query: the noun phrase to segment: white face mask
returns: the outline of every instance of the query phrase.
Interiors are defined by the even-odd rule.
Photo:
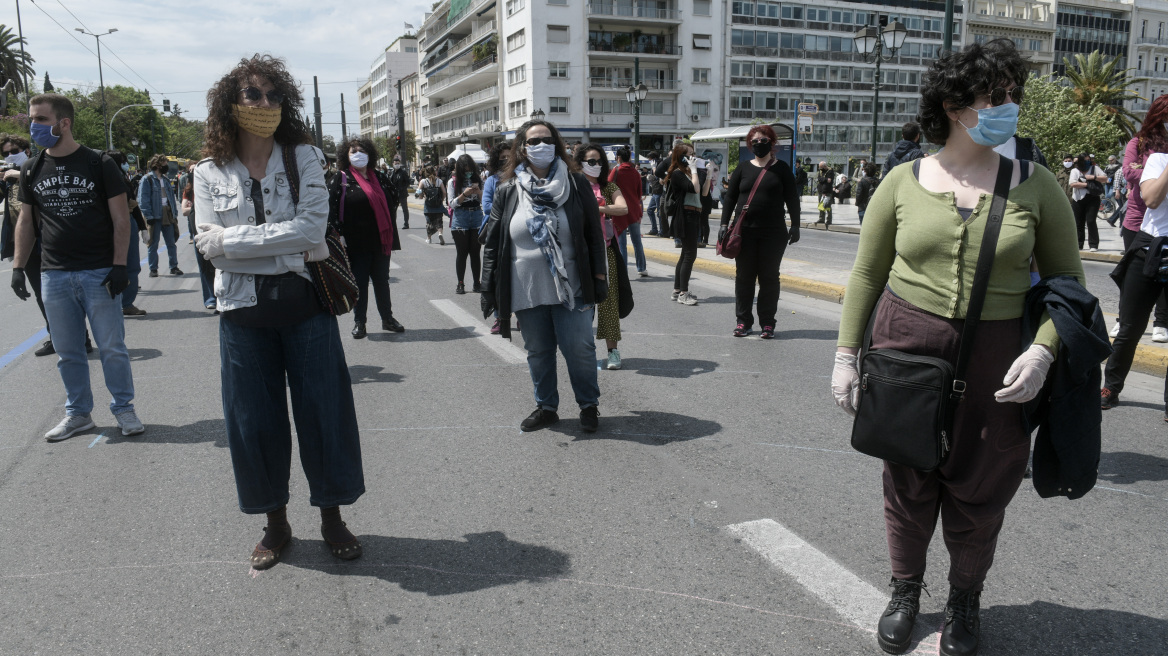
[[[1074,165],[1074,163],[1070,161],[1064,161],[1064,168],[1069,169]]]
[[[554,144],[539,143],[533,146],[530,145],[526,147],[526,156],[533,166],[542,169],[549,168],[556,154]]]
[[[13,164],[17,166],[21,165],[28,159],[27,155],[23,152],[18,152],[12,154],[5,157],[5,162]]]
[[[602,169],[600,165],[592,165],[584,164],[582,167],[583,172],[587,175],[591,177],[598,177],[600,174]]]
[[[365,168],[369,161],[369,155],[363,152],[358,152],[349,154],[349,159],[351,166],[358,168]]]

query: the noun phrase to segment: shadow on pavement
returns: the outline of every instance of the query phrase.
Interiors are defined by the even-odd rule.
[[[1073,654],[1089,654],[1093,656],[1119,656],[1163,654],[1168,643],[1168,620],[1121,611],[1104,609],[1080,609],[1040,601],[1025,605],[983,606],[981,613],[981,652],[987,654],[1026,654],[1032,656],[1061,656]]]
[[[205,309],[199,311],[191,310],[173,310],[166,312],[150,312],[146,315],[136,319],[143,321],[168,320],[198,318],[214,318],[215,315]]]
[[[624,358],[622,362],[622,369],[634,371],[642,375],[672,378],[685,378],[714,371],[717,367],[717,363],[712,361],[689,359],[657,360],[644,358]]]
[[[367,338],[371,341],[402,342],[445,342],[471,338],[475,335],[467,329],[462,327],[433,329],[408,329],[403,333],[377,332],[370,332]],[[380,323],[376,327],[380,329]],[[368,326],[374,325],[371,322]]]
[[[837,330],[777,330],[775,335],[777,339],[782,340],[806,339],[815,340],[837,340],[839,334]]]
[[[350,376],[353,384],[366,383],[398,383],[404,381],[404,376],[396,373],[384,371],[384,367],[367,365],[350,365],[349,370]]]
[[[560,421],[547,430],[574,437],[575,441],[598,440],[623,440],[651,446],[658,446],[697,439],[714,435],[722,430],[721,424],[709,420],[668,412],[632,410],[632,415],[604,417],[603,408],[597,433],[584,433],[580,428],[576,411],[561,415]]]
[[[128,348],[128,353],[132,362],[151,360],[159,357],[163,354],[160,350],[151,348]]]
[[[375,535],[358,535],[365,553],[357,560],[346,562],[333,558],[322,540],[296,540],[278,567],[289,566],[344,576],[367,576],[398,584],[403,590],[435,596],[465,593],[524,581],[537,582],[545,578],[564,576],[570,572],[570,557],[565,553],[546,547],[513,541],[498,531],[467,534],[464,541],[390,537]]]
[[[1099,466],[1099,478],[1114,483],[1129,483],[1143,481],[1163,481],[1168,480],[1168,459],[1162,457],[1132,452],[1112,452],[1102,454]]]
[[[200,290],[192,289],[154,289],[156,290],[139,289],[139,295],[146,296],[156,296],[182,294],[200,292]]]
[[[732,304],[736,302],[735,298],[731,296],[713,296],[705,298],[699,299],[699,303],[710,304]]]
[[[137,436],[124,437],[119,434],[106,439],[108,444],[113,445],[124,443],[179,444],[194,444],[211,442],[214,446],[225,449],[228,445],[225,429],[225,422],[222,418],[200,420],[184,426],[174,426],[153,424],[148,421],[144,422],[146,429],[145,433]]]

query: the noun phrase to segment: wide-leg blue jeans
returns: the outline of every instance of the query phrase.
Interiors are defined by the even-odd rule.
[[[572,311],[560,304],[539,306],[516,312],[528,356],[528,364],[534,387],[534,396],[538,407],[557,412],[559,401],[556,366],[556,347],[564,356],[576,401],[581,409],[598,405],[599,397],[595,340],[592,331],[595,306],[578,304]]]

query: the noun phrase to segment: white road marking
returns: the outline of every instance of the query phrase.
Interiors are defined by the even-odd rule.
[[[526,351],[501,338],[497,335],[492,335],[484,324],[452,301],[448,299],[438,299],[430,301],[437,309],[460,325],[473,333],[479,342],[494,352],[504,361],[515,364],[526,362]]]
[[[859,628],[872,632],[889,599],[889,595],[875,588],[774,520],[762,519],[728,526],[724,529],[762,556],[774,566],[793,578],[814,595],[832,607],[844,618]],[[926,626],[926,622],[918,621],[913,636],[913,647],[907,654],[935,654],[940,627]]]
[[[391,260],[390,264],[390,268],[391,270],[396,269],[402,269],[401,265],[396,262]]]

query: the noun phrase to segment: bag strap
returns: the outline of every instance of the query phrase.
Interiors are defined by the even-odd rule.
[[[338,213],[338,223],[343,224],[344,211],[347,187],[348,182],[346,171],[340,171],[340,199]]]
[[[296,146],[293,144],[282,146],[285,172],[288,177],[291,197],[294,205],[298,205],[300,193],[300,180],[296,154],[295,152]]]
[[[750,205],[761,182],[771,166],[776,160],[772,157],[757,176],[742,211],[739,214],[739,219],[745,216],[749,209]]]

